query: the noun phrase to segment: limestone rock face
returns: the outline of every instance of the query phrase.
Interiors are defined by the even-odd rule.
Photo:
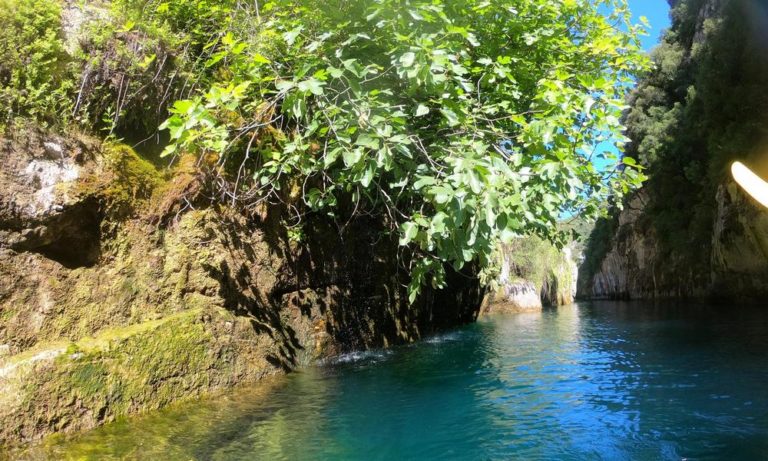
[[[598,271],[591,276],[583,274],[581,278],[580,295],[587,297],[621,299],[643,299],[659,297],[680,297],[691,296],[701,288],[693,286],[692,280],[696,277],[675,266],[674,262],[661,255],[653,227],[642,218],[647,199],[645,191],[641,189],[632,198],[619,215],[618,228]]]
[[[32,129],[26,131],[24,138],[18,140],[0,139],[0,149],[3,153],[4,165],[0,172],[0,248],[41,253],[68,266],[91,265],[98,257],[99,223],[99,211],[90,196],[79,194],[76,190],[77,181],[95,169],[96,165],[90,154],[94,148],[83,142],[56,136],[46,136],[40,131]]]
[[[511,313],[542,310],[542,304],[541,297],[538,289],[531,281],[521,280],[520,281],[510,282],[502,286],[497,292],[493,294],[491,299],[484,309],[484,313]]]
[[[578,270],[573,253],[573,248],[567,247],[560,252],[548,243],[539,240],[527,238],[503,247],[501,252],[502,256],[500,275],[497,280],[498,289],[489,294],[481,310],[482,314],[521,312],[539,310],[544,306],[557,306],[571,304],[575,298]]]
[[[644,211],[647,201],[645,191],[641,189],[632,198],[619,215],[618,228],[612,238],[609,249],[595,274],[581,274],[578,296],[588,298],[633,299],[676,298],[701,297],[705,294],[706,282],[703,278],[701,268],[683,266],[676,261],[674,255],[664,254],[659,247],[654,228],[644,217]]]
[[[449,273],[449,290],[427,290],[414,306],[409,305],[397,258],[397,242],[382,237],[375,220],[354,221],[344,235],[322,217],[308,217],[302,242],[289,240],[279,206],[251,219],[232,209],[196,203],[193,209],[172,212],[170,219],[158,219],[157,208],[185,189],[177,183],[183,175],[165,176],[129,149],[31,131],[0,142],[4,166],[0,171],[0,446],[27,443],[51,433],[81,431],[123,415],[158,408],[171,403],[287,371],[337,353],[410,341],[436,329],[474,320],[483,294],[476,279]]]
[[[664,254],[659,247],[653,226],[643,219],[644,195],[642,189],[620,215],[618,229],[612,238],[611,245],[598,271],[590,277],[585,275],[579,287],[579,295],[584,297],[622,299],[683,298],[727,299],[731,301],[752,302],[763,300],[768,293],[768,212],[738,188],[734,182],[728,181],[719,186],[716,194],[717,206],[712,231],[712,242],[709,263],[699,267],[687,267],[676,261],[674,254]]]
[[[61,24],[66,48],[69,54],[74,54],[78,46],[79,41],[83,32],[84,25],[94,22],[99,19],[106,19],[109,15],[109,11],[107,7],[107,3],[88,1],[64,0],[62,3],[62,11]]]
[[[768,292],[768,212],[749,197],[732,181],[719,186],[716,197],[717,211],[712,237],[711,274],[711,293],[713,297],[748,300],[764,300]]]

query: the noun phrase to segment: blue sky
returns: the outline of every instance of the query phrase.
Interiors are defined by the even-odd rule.
[[[648,36],[643,37],[643,47],[649,52],[658,42],[660,33],[670,25],[669,16],[669,8],[667,0],[629,0],[628,2],[634,18],[634,22],[639,22],[639,18],[644,15],[648,20],[651,26]]]

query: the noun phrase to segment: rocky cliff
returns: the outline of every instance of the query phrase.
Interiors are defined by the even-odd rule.
[[[766,292],[768,257],[766,250],[766,214],[757,203],[745,196],[730,179],[729,166],[734,159],[745,162],[764,177],[768,174],[765,152],[768,141],[768,98],[764,89],[768,83],[768,57],[764,36],[768,19],[768,4],[763,1],[680,0],[672,3],[672,26],[652,55],[654,66],[640,82],[629,101],[630,108],[625,115],[629,144],[625,155],[645,166],[650,180],[611,217],[596,224],[580,274],[579,295],[584,297],[639,298],[699,298],[763,302]]]
[[[540,310],[544,306],[556,306],[572,304],[576,293],[578,271],[574,256],[574,244],[559,250],[549,243],[533,237],[525,237],[517,240],[508,245],[502,246],[500,253],[500,272],[495,284],[496,288],[488,296],[481,310],[481,314],[520,312]]]
[[[740,302],[756,302],[764,300],[768,293],[768,213],[755,201],[744,193],[734,182],[728,181],[718,187],[716,195],[716,213],[711,232],[712,239],[709,259],[705,265],[684,267],[685,261],[674,253],[666,253],[659,244],[655,229],[644,214],[645,191],[636,194],[625,210],[618,214],[618,225],[612,237],[609,248],[596,272],[582,275],[584,281],[579,286],[579,295],[586,297],[622,299],[692,298]]]
[[[88,137],[70,134],[59,136],[29,126],[0,141],[0,154],[4,162],[0,177],[0,447],[36,440],[49,433],[81,431],[123,415],[150,409],[292,369],[320,358],[354,349],[383,346],[414,340],[430,330],[474,320],[482,294],[476,279],[455,275],[449,280],[450,291],[428,291],[409,307],[396,253],[398,243],[383,235],[374,220],[354,221],[343,234],[326,220],[309,217],[302,238],[287,235],[282,207],[266,207],[253,217],[205,200],[193,164],[183,161],[172,173],[162,173],[126,146],[100,143]]]

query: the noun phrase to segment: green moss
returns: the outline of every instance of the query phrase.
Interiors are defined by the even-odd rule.
[[[512,275],[531,282],[540,287],[555,268],[559,266],[563,258],[561,251],[548,242],[536,237],[526,237],[514,241],[503,248],[503,253],[506,260],[510,266]]]
[[[104,143],[101,154],[104,161],[104,169],[92,172],[77,183],[72,189],[72,193],[84,198],[91,197],[98,197],[103,203],[107,218],[106,223],[110,224],[128,217],[138,210],[144,208],[155,190],[165,182],[164,176],[153,164],[136,153],[133,149],[126,145],[117,143]]]
[[[66,387],[70,389],[73,394],[81,398],[90,399],[99,398],[104,392],[107,386],[107,370],[104,364],[97,361],[76,361],[68,369],[65,377],[68,382]]]
[[[106,330],[95,337],[85,338],[75,343],[50,345],[43,349],[14,357],[20,366],[39,367],[28,378],[23,387],[23,407],[31,420],[40,417],[62,427],[72,424],[89,425],[88,421],[75,421],[81,412],[86,411],[97,420],[107,420],[142,409],[158,408],[184,396],[197,395],[210,387],[214,375],[227,374],[229,365],[219,362],[216,354],[211,353],[211,346],[217,342],[206,327],[201,310],[192,310],[132,326]],[[41,351],[58,354],[52,364],[37,366],[34,356],[39,356]],[[60,401],[71,401],[75,403],[62,406]]]
[[[8,321],[13,318],[16,314],[16,310],[10,308],[10,306],[6,305],[5,305],[1,311],[0,309],[0,323],[4,323]]]
[[[130,203],[151,197],[152,193],[163,181],[163,177],[152,163],[140,157],[133,149],[123,144],[107,143],[104,147],[104,156],[114,176],[114,180],[110,182],[104,192],[106,196],[114,202],[121,203]]]

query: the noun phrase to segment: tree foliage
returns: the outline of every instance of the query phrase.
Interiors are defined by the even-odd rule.
[[[622,127],[619,120],[631,76],[643,66],[636,37],[640,30],[630,23],[624,1],[439,1],[372,0],[355,2],[333,1],[318,7],[311,2],[272,1],[242,15],[251,19],[248,27],[234,27],[210,38],[204,48],[209,51],[205,66],[216,71],[209,87],[195,97],[175,102],[164,125],[173,141],[164,154],[197,153],[202,161],[217,163],[222,199],[247,206],[284,197],[285,187],[299,187],[305,210],[338,216],[338,204],[349,201],[355,213],[378,213],[415,257],[409,259],[412,298],[426,281],[441,287],[446,262],[458,269],[472,260],[487,266],[498,243],[522,235],[536,235],[556,241],[563,238],[555,224],[563,212],[596,214],[605,198],[624,194],[643,180],[631,159],[607,171],[597,171],[591,162],[595,144],[613,140]],[[600,7],[613,11],[608,17],[599,12]],[[297,221],[304,212],[297,206]]]

